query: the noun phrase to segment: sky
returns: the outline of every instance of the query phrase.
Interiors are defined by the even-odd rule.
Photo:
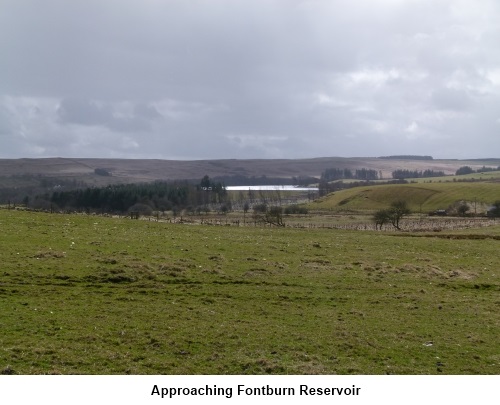
[[[407,154],[459,159],[500,157],[500,0],[57,0],[0,0],[0,158],[79,157],[179,159],[200,159],[305,158],[331,156],[366,157]]]

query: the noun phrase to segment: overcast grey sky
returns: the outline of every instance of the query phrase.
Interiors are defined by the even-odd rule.
[[[95,157],[184,159],[245,158],[297,158],[327,156],[375,156],[395,154],[423,154],[441,158],[500,157],[500,0],[59,0],[0,0],[0,157]]]

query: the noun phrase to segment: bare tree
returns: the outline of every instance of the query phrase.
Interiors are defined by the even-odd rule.
[[[279,226],[285,226],[283,220],[283,208],[279,206],[271,206],[266,212],[264,217],[266,222],[272,225]]]
[[[389,211],[384,209],[385,210],[380,210],[374,213],[373,220],[375,223],[375,230],[379,229],[381,230],[384,224],[388,222],[389,222]]]
[[[457,212],[459,216],[463,216],[463,217],[467,215],[467,213],[470,209],[470,207],[464,202],[457,207]]]
[[[400,230],[400,222],[403,217],[407,215],[411,212],[407,205],[406,201],[399,200],[392,203],[389,209],[380,210],[375,213],[373,217],[376,227],[382,229],[382,227],[385,223],[390,222],[396,229]]]
[[[254,207],[254,220],[272,225],[279,226],[285,226],[283,220],[283,208],[279,206],[271,206],[269,207],[265,204],[259,204]]]
[[[494,202],[493,205],[488,212],[488,216],[490,216],[494,218],[496,218],[500,217],[500,200],[498,200]]]
[[[246,223],[246,215],[249,210],[250,206],[248,201],[245,201],[244,206],[243,204],[244,218],[244,223]]]
[[[396,229],[400,230],[400,220],[405,216],[410,214],[411,212],[405,200],[399,200],[392,203],[389,209],[389,218],[391,223]]]

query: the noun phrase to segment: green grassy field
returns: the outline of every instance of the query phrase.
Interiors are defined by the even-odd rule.
[[[452,175],[439,177],[425,178],[421,178],[407,179],[408,181],[413,182],[423,183],[436,182],[443,182],[471,180],[478,181],[500,181],[500,171],[490,171],[486,172],[473,173],[465,175]]]
[[[394,201],[402,199],[406,201],[413,212],[426,212],[446,208],[457,201],[477,202],[482,208],[500,199],[500,182],[436,182],[430,183],[417,183],[371,186],[348,189],[332,193],[308,205],[312,209],[336,211],[352,210],[357,211],[367,211],[387,208]]]
[[[498,264],[499,241],[488,236],[499,233],[499,227],[453,233],[461,238],[420,234],[418,238],[407,234],[278,228],[182,225],[89,216],[45,214],[1,209],[0,214],[0,372],[4,374],[401,374],[500,374],[500,274]]]

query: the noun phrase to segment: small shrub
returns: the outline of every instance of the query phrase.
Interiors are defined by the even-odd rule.
[[[304,215],[308,213],[308,212],[307,208],[299,206],[295,204],[293,205],[287,206],[284,211],[286,215],[295,214],[302,214]]]

